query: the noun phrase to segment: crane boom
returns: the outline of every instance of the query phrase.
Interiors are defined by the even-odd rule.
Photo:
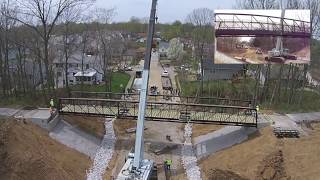
[[[135,145],[134,162],[133,167],[137,169],[140,168],[140,163],[143,159],[144,141],[143,137],[144,133],[144,127],[145,111],[147,102],[149,74],[151,57],[153,38],[155,25],[156,17],[156,10],[157,0],[153,0],[152,2],[152,6],[149,23],[147,42],[147,46],[145,55],[145,59],[143,72],[142,77],[142,87],[140,93],[139,108],[137,126]]]
[[[122,169],[118,176],[118,180],[134,179],[145,180],[149,179],[152,174],[154,164],[152,160],[148,160],[144,159],[144,127],[145,113],[147,102],[148,88],[149,74],[151,57],[152,49],[153,38],[155,26],[156,18],[156,12],[157,0],[152,0],[152,6],[151,10],[148,30],[147,45],[145,55],[144,68],[142,74],[142,86],[140,92],[139,108],[137,124],[135,144],[134,154],[130,153],[129,152],[128,159]]]
[[[280,1],[281,17],[280,23],[281,25],[281,36],[278,36],[277,39],[276,50],[280,52],[284,51],[283,50],[283,35],[282,37],[284,30],[284,25],[285,9],[283,3],[283,1],[282,0]]]

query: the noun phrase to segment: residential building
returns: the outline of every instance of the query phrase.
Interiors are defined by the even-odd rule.
[[[231,80],[235,77],[244,73],[244,65],[238,64],[214,64],[212,59],[208,59],[203,62],[203,66],[204,76],[203,78],[205,81],[210,80]],[[201,70],[200,68],[198,72],[200,77],[201,77]]]
[[[97,71],[94,69],[90,69],[92,68],[88,69],[87,69],[82,72],[82,71],[77,72],[74,76],[75,80],[76,83],[79,84],[82,82],[85,84],[91,84],[89,85],[98,84],[102,81],[100,81],[98,80]]]
[[[68,79],[68,83],[69,85],[73,85],[81,83],[81,81],[83,78],[86,82],[86,84],[100,83],[103,81],[102,64],[98,56],[88,55],[86,54],[82,55],[82,54],[78,52],[73,54],[73,55],[69,57],[67,65],[68,69],[67,75]],[[66,62],[65,64],[64,58],[57,58],[53,61],[54,65],[54,70],[55,86],[56,88],[60,88],[65,87],[66,83],[66,77],[65,72]]]
[[[168,55],[168,51],[170,44],[168,42],[162,41],[159,43],[159,51],[160,57],[167,57]]]

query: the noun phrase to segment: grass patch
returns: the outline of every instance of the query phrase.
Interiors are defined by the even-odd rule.
[[[33,98],[31,95],[21,95],[21,93],[19,97],[12,96],[10,97],[5,97],[5,98],[0,96],[1,100],[0,101],[0,107],[9,107],[16,108],[28,106],[35,107],[49,107],[49,101],[51,97],[55,97],[55,102],[59,102],[57,98],[62,97],[66,97],[67,93],[66,88],[60,88],[62,89],[57,89],[53,94],[55,95],[47,95],[47,97],[43,96],[41,92],[36,92],[36,94]],[[112,74],[112,92],[117,93],[123,92],[125,89],[130,79],[130,75],[126,73],[122,72],[116,72]],[[102,85],[84,85],[82,90],[81,85],[70,86],[71,90],[77,91],[84,90],[82,91],[99,92],[105,92],[106,88],[104,84],[100,84]],[[122,84],[123,88],[120,87],[120,84]]]
[[[112,86],[111,88],[113,93],[120,93],[124,91],[130,79],[130,75],[126,73],[122,72],[114,72],[112,75]],[[95,85],[83,85],[83,87],[82,89],[80,83],[79,85],[71,86],[71,89],[74,91],[81,91],[98,92],[106,92],[106,86],[105,84]],[[122,83],[122,88],[120,87],[121,85]]]
[[[28,96],[24,96],[26,97],[12,97],[2,98],[0,102],[0,106],[5,107],[19,108],[20,107],[30,106],[34,107],[41,106],[49,106],[45,104],[43,98],[35,98]]]
[[[309,91],[303,91],[301,94],[301,104],[297,103],[288,103],[288,97],[284,95],[281,98],[280,102],[278,103],[271,104],[268,102],[262,104],[260,108],[268,110],[273,110],[282,113],[289,113],[296,112],[294,113],[310,112],[315,112],[320,111],[320,95],[317,93]],[[300,98],[300,95],[298,95],[297,98]]]
[[[255,85],[254,81],[250,79],[245,79],[247,80],[241,80],[238,82],[226,81],[222,80],[216,81],[204,81],[203,84],[203,91],[202,96],[205,97],[218,97],[234,99],[252,99],[254,92],[253,90]],[[201,81],[185,81],[181,80],[180,83],[182,91],[182,95],[185,96],[195,96],[200,93],[199,90],[200,92]],[[180,79],[182,78],[178,78],[176,79]]]

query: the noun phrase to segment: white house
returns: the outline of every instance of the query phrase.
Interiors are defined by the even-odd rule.
[[[96,84],[100,82],[96,80],[100,79],[99,78],[97,71],[93,69],[88,69],[82,72],[82,71],[77,72],[74,76],[76,80],[76,83],[79,84],[83,81],[84,84]]]
[[[168,51],[170,44],[167,42],[162,41],[162,42],[159,43],[159,51],[160,57],[167,57],[168,55]]]
[[[102,82],[103,78],[103,75],[100,60],[97,56],[87,55],[83,55],[80,53],[75,53],[71,57],[70,56],[67,64],[68,68],[67,76],[68,78],[68,84],[71,85],[79,84],[80,81],[81,83],[81,79],[85,79],[87,85],[88,84],[98,83]],[[66,83],[66,78],[65,69],[66,63],[65,63],[63,58],[57,58],[53,61],[54,65],[54,70],[55,86],[56,88],[60,88],[65,87]],[[82,62],[83,64],[83,69],[82,68]],[[83,62],[82,61],[83,58]]]

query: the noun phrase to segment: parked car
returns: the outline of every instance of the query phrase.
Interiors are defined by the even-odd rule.
[[[124,69],[126,71],[132,71],[134,69],[130,66],[125,66]]]
[[[168,71],[165,70],[162,74],[162,76],[166,76],[165,77],[169,76],[169,75]]]
[[[154,96],[158,95],[158,87],[154,86],[151,86],[150,88],[150,92],[151,96]]]

